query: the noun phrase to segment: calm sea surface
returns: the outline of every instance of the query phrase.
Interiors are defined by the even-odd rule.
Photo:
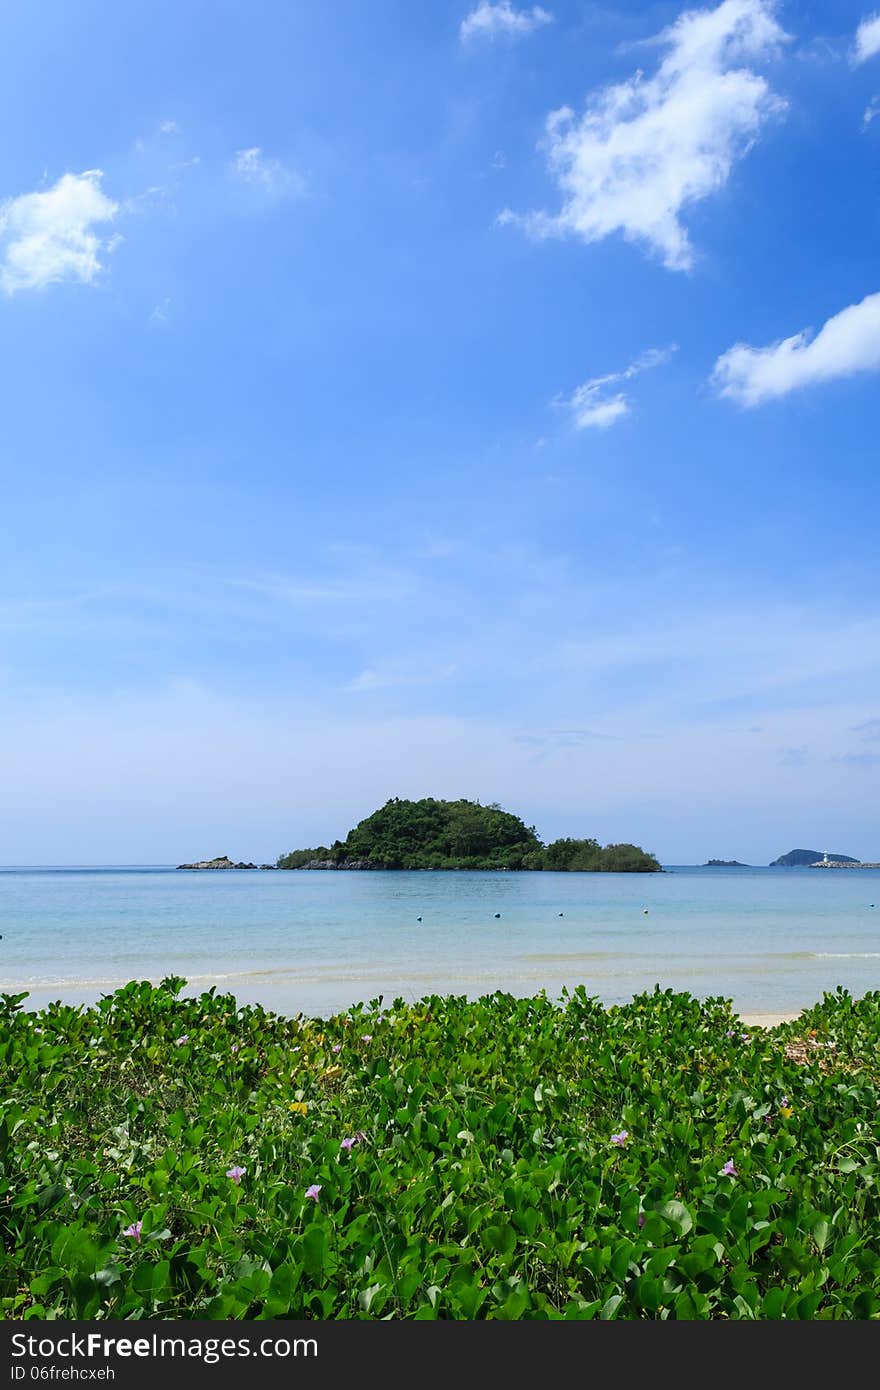
[[[287,1013],[323,1015],[381,996],[412,1001],[430,993],[483,994],[499,989],[522,995],[544,989],[553,997],[580,984],[607,1003],[620,1003],[656,983],[704,996],[723,995],[742,1013],[798,1010],[841,983],[857,995],[880,987],[880,870],[671,868],[662,875],[491,873],[182,871],[166,868],[0,868],[0,991],[30,990],[30,1004],[92,1001],[128,980],[183,975],[194,993],[210,986]]]

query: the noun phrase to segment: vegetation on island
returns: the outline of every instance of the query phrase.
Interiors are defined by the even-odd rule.
[[[802,867],[809,866],[822,860],[825,856],[823,852],[806,849],[795,849],[783,855],[771,862],[770,867]],[[858,860],[846,855],[829,852],[827,857],[832,861],[857,864]]]
[[[280,1017],[212,992],[181,998],[182,979],[133,983],[86,1009],[60,1005],[26,1013],[20,996],[0,996],[0,1048],[5,1080],[0,1107],[0,1317],[7,1319],[868,1319],[880,1312],[880,991],[856,1000],[840,988],[792,1023],[767,1031],[744,1027],[727,1002],[656,990],[608,1011],[579,987],[559,1003],[498,993],[472,1002],[459,997],[363,1004],[327,1020]]]
[[[350,831],[344,842],[286,853],[277,860],[278,869],[325,868],[367,868],[424,870],[542,870],[628,872],[658,872],[662,868],[654,856],[632,844],[613,844],[602,847],[595,839],[560,839],[544,846],[533,827],[493,803],[487,806],[467,800],[449,801],[427,798],[416,801],[393,798]]]

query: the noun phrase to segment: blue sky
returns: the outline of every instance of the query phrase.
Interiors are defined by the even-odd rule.
[[[868,0],[732,0],[687,11],[678,3],[405,3],[156,0],[148,6],[6,0],[0,13],[0,370],[4,413],[0,526],[0,862],[166,862],[216,852],[270,860],[290,846],[333,838],[391,795],[495,799],[553,835],[636,840],[672,864],[719,856],[764,862],[797,844],[880,859],[876,811],[880,756],[877,414],[880,361],[880,23]]]

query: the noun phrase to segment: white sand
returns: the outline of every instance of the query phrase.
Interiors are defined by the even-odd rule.
[[[756,1026],[764,1028],[771,1028],[785,1022],[789,1022],[799,1017],[799,1011],[773,1013],[766,1012],[756,1013],[747,1013],[740,1015],[742,1022],[748,1026]]]

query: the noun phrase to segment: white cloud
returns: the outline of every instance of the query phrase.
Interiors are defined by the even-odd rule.
[[[497,35],[518,36],[526,35],[551,22],[554,17],[540,6],[533,6],[531,10],[515,10],[510,0],[501,0],[497,3],[492,3],[488,0],[480,0],[479,4],[462,22],[460,28],[460,38],[463,43],[475,38],[486,38],[493,40]]]
[[[693,251],[680,217],[686,209],[724,186],[734,162],[747,154],[765,121],[786,107],[765,80],[744,63],[772,57],[787,37],[774,18],[775,0],[724,0],[717,8],[687,11],[653,41],[667,51],[654,76],[646,78],[641,70],[625,81],[596,92],[580,117],[568,106],[549,114],[543,148],[563,199],[559,213],[534,212],[524,216],[505,211],[499,220],[519,223],[535,237],[574,235],[591,244],[619,231],[627,240],[646,244],[669,269],[686,270],[693,264]]]
[[[609,427],[629,412],[629,404],[626,395],[620,392],[609,399],[595,399],[588,394],[589,387],[581,387],[575,394],[571,404],[574,412],[576,428],[581,429],[590,427],[604,429]]]
[[[179,128],[176,122],[172,120],[165,120],[160,123],[159,128],[159,133],[165,135],[170,135],[178,133]]]
[[[880,13],[876,13],[861,22],[856,33],[855,48],[853,56],[853,63],[859,64],[864,62],[880,53]]]
[[[571,410],[576,429],[593,428],[606,429],[629,412],[629,399],[625,393],[619,391],[607,396],[607,388],[620,382],[629,380],[642,372],[664,364],[678,348],[673,345],[664,349],[650,349],[623,370],[589,380],[576,389],[570,398],[555,402]]]
[[[39,288],[67,279],[92,284],[103,269],[99,255],[114,248],[95,231],[95,227],[113,220],[120,207],[101,190],[102,170],[91,170],[78,175],[64,174],[54,186],[44,191],[19,195],[0,205],[0,287],[8,296],[22,289]]]
[[[172,301],[170,297],[165,297],[163,300],[156,304],[149,316],[150,321],[156,323],[166,323],[169,319]]]
[[[807,329],[764,349],[737,343],[716,361],[712,379],[720,394],[747,406],[754,406],[785,395],[794,390],[864,371],[880,371],[880,293],[874,293],[830,318],[814,337]]]
[[[233,171],[238,178],[272,196],[304,196],[308,190],[306,179],[298,171],[288,168],[278,159],[265,156],[261,148],[257,146],[238,151],[232,165]]]
[[[366,668],[341,688],[345,692],[359,694],[418,686],[434,686],[450,680],[457,674],[458,668],[454,662],[438,666],[427,666],[423,663],[404,662],[385,668]]]
[[[875,96],[870,101],[864,113],[863,120],[863,127],[866,128],[880,113],[880,96]]]

